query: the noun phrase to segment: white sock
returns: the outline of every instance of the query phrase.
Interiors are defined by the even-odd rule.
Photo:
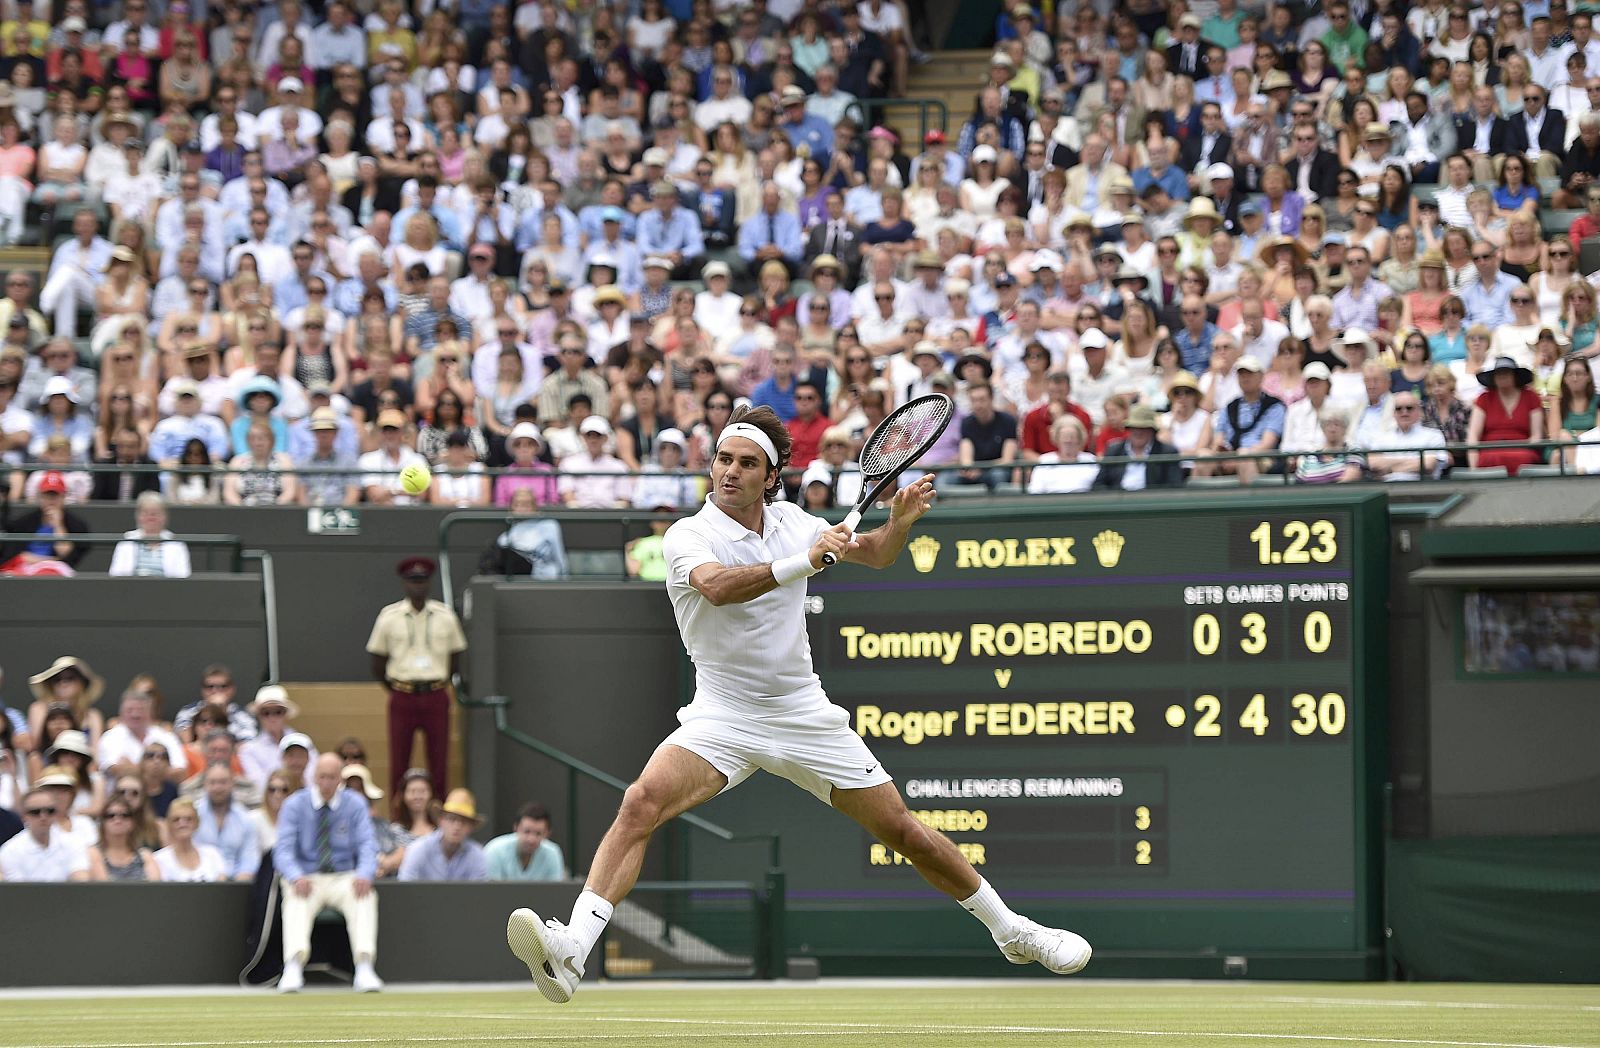
[[[980,879],[980,887],[971,897],[960,901],[960,905],[984,923],[996,941],[1004,943],[1013,939],[1023,919],[1008,907],[986,879]]]
[[[612,904],[596,893],[585,888],[575,902],[568,928],[578,941],[580,960],[586,958],[614,913]]]

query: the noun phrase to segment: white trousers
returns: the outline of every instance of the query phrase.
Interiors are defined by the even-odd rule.
[[[355,873],[351,872],[336,873],[313,873],[308,875],[312,886],[309,895],[303,898],[295,891],[293,883],[285,877],[280,883],[284,961],[304,963],[309,957],[311,929],[317,915],[324,907],[336,910],[344,915],[354,960],[358,963],[375,961],[378,915],[376,890],[371,891],[363,898],[357,898],[354,888]]]
[[[64,265],[55,275],[47,280],[41,291],[40,304],[42,311],[54,314],[55,334],[59,337],[76,337],[76,316],[78,308],[93,308],[97,286],[95,280],[86,272],[76,266]]]
[[[14,176],[0,176],[0,223],[4,224],[4,232],[9,242],[15,243],[23,229],[25,208],[30,196],[30,190],[23,180]]]

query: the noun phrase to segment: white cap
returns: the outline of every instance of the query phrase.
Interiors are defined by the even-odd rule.
[[[680,429],[674,428],[667,428],[658,432],[655,439],[657,444],[672,444],[686,451],[687,446],[686,437]]]
[[[708,280],[718,276],[726,278],[731,277],[731,270],[727,263],[720,260],[713,260],[705,265],[702,270],[702,279]]]
[[[1079,339],[1079,348],[1109,348],[1110,342],[1104,332],[1097,328],[1092,328],[1082,333]]]
[[[1043,269],[1048,269],[1059,274],[1063,269],[1063,261],[1055,251],[1048,249],[1043,249],[1035,253],[1029,267],[1031,272],[1037,272]]]
[[[1218,162],[1210,165],[1206,170],[1206,178],[1210,180],[1221,179],[1225,178],[1230,179],[1235,177],[1234,171],[1231,166],[1225,163]]]
[[[65,376],[57,375],[51,377],[46,381],[39,399],[41,404],[56,395],[66,396],[70,402],[76,404],[81,402],[79,396],[75,391],[71,379]]]
[[[806,467],[801,477],[800,488],[803,489],[813,483],[820,483],[831,486],[832,480],[832,472],[825,462],[816,459]]]
[[[580,434],[597,434],[608,437],[611,433],[611,428],[608,423],[603,417],[596,415],[590,415],[581,422],[579,428]]]
[[[309,736],[301,732],[289,732],[284,735],[279,744],[280,753],[284,753],[291,747],[298,746],[305,749],[309,754],[314,748],[312,741]]]
[[[998,158],[996,150],[991,146],[984,144],[975,147],[970,155],[971,163],[976,164],[982,162],[996,162]]]
[[[971,286],[970,281],[957,277],[946,278],[943,284],[943,291],[946,296],[955,295],[966,296],[970,294]]]
[[[507,438],[508,443],[521,439],[530,439],[542,445],[542,436],[537,426],[530,422],[520,422],[513,426]]]
[[[655,165],[664,166],[669,162],[669,157],[665,149],[658,147],[653,147],[644,151],[642,158],[642,163],[646,165]]]
[[[1261,361],[1256,357],[1252,355],[1244,355],[1238,361],[1235,368],[1239,371],[1245,371],[1257,373],[1264,373],[1265,369]]]
[[[294,92],[301,92],[304,88],[303,83],[298,77],[283,77],[278,83],[278,89],[280,93],[293,91]]]
[[[1331,382],[1331,372],[1327,365],[1320,361],[1311,361],[1302,368],[1302,380],[1318,379]]]

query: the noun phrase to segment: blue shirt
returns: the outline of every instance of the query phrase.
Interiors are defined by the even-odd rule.
[[[1141,194],[1152,184],[1160,185],[1175,200],[1189,200],[1190,192],[1185,174],[1174,166],[1169,165],[1160,177],[1154,177],[1149,167],[1142,167],[1135,170],[1131,176],[1136,194]]]
[[[751,393],[752,406],[769,406],[786,423],[797,416],[797,412],[794,405],[794,395],[797,379],[792,379],[788,389],[782,389],[777,385],[775,377],[769,377],[754,388]]]
[[[803,239],[798,217],[792,212],[782,210],[770,215],[763,210],[754,214],[741,225],[738,236],[738,254],[747,262],[753,261],[759,249],[770,244],[776,245],[783,257],[793,262],[799,262],[803,252]]]
[[[637,246],[644,257],[672,251],[681,252],[686,260],[696,258],[704,253],[704,243],[699,219],[694,212],[681,206],[675,206],[666,219],[654,207],[639,217],[637,227]]]
[[[487,862],[489,879],[499,881],[557,881],[565,878],[564,856],[559,846],[549,839],[542,841],[527,865],[523,866],[518,856],[517,834],[509,833],[492,840],[483,847]]]
[[[358,277],[353,277],[340,282],[333,292],[333,307],[347,316],[354,317],[360,314],[362,297],[368,286]],[[375,287],[384,294],[386,311],[392,314],[397,308],[397,293],[389,284],[380,283]]]
[[[1466,358],[1465,327],[1458,332],[1455,339],[1451,340],[1447,333],[1441,330],[1429,337],[1430,357],[1434,363],[1448,363]]]
[[[1468,324],[1482,324],[1492,330],[1510,323],[1509,297],[1513,289],[1522,283],[1515,278],[1497,269],[1493,285],[1485,286],[1477,275],[1457,292],[1465,305]]]
[[[285,879],[291,881],[319,872],[317,840],[319,821],[324,808],[330,808],[333,872],[353,872],[360,878],[371,880],[376,876],[377,849],[365,797],[342,787],[325,806],[316,788],[298,790],[285,802],[278,819],[278,838],[273,850],[275,869]]]
[[[1274,403],[1262,410],[1264,399],[1252,402],[1241,397],[1232,402],[1239,405],[1238,412],[1241,428],[1235,435],[1227,410],[1218,411],[1215,416],[1217,431],[1234,450],[1256,446],[1269,433],[1275,433],[1281,438],[1286,412],[1282,402]]]
[[[603,213],[610,209],[608,205],[595,204],[584,208],[578,212],[577,218],[582,232],[592,244],[605,238]],[[623,240],[633,241],[636,236],[638,217],[625,209],[619,209],[623,212],[620,227],[620,235]]]
[[[1208,368],[1212,351],[1213,340],[1218,331],[1214,324],[1207,322],[1200,336],[1196,339],[1185,326],[1173,336],[1176,345],[1180,352],[1184,368],[1197,376],[1204,374]]]
[[[195,844],[208,844],[218,849],[225,860],[228,878],[237,879],[239,875],[253,873],[259,865],[256,832],[242,806],[235,803],[231,805],[221,826],[217,822],[216,813],[208,797],[203,794],[195,801],[201,824],[194,837]]]
[[[811,158],[816,159],[826,170],[834,141],[834,129],[826,120],[808,112],[797,122],[782,121],[778,125],[778,129],[786,133],[797,152],[802,143],[809,147]]]
[[[484,881],[490,879],[483,846],[470,839],[464,840],[453,856],[446,857],[442,843],[442,830],[436,830],[408,845],[397,878],[402,881]]]

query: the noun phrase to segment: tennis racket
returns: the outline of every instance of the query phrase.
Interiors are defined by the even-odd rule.
[[[954,403],[948,395],[928,394],[907,402],[884,419],[864,444],[860,456],[864,493],[843,521],[852,534],[861,521],[865,509],[881,498],[905,469],[923,456],[941,436],[954,416]],[[831,552],[823,552],[824,565],[836,564],[838,557]]]

